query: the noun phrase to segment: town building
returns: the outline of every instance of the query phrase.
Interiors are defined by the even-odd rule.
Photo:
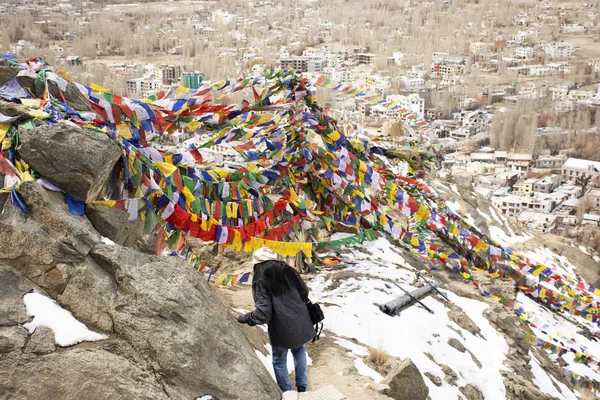
[[[552,193],[559,185],[559,175],[551,175],[535,181],[533,189],[534,192],[543,193]]]
[[[197,89],[201,86],[203,79],[203,73],[198,71],[193,72],[183,72],[181,82],[183,87],[190,89]]]
[[[566,157],[560,155],[558,156],[542,156],[537,158],[535,162],[535,167],[538,168],[552,169],[555,168],[561,168],[566,161]]]
[[[589,201],[591,201],[596,209],[600,209],[600,189],[598,188],[593,188],[589,190],[588,190],[585,197]]]
[[[155,70],[155,78],[163,83],[163,84],[168,85],[179,81],[181,77],[182,69],[180,65],[171,65],[163,64]]]
[[[550,233],[556,228],[558,216],[555,214],[549,213],[545,213],[526,210],[521,211],[517,217],[518,222],[524,227],[533,230],[544,233]]]
[[[481,42],[477,41],[479,42],[474,42],[470,44],[469,48],[471,54],[487,54],[492,52],[493,48],[493,43],[483,42]]]
[[[568,158],[562,167],[562,179],[567,182],[572,183],[576,182],[582,177],[588,177],[590,180],[600,175],[600,162],[596,162],[587,160],[572,158]]]
[[[515,58],[524,59],[532,59],[534,54],[533,48],[531,47],[517,47],[515,50]]]
[[[374,65],[375,63],[376,55],[371,53],[357,53],[355,57],[358,63],[361,64]]]
[[[553,42],[545,46],[544,50],[546,55],[553,59],[571,58],[573,53],[573,44],[570,42],[558,41],[560,42]]]
[[[400,104],[404,108],[416,114],[416,117],[421,119],[424,118],[425,110],[425,99],[421,97],[418,93],[411,93],[407,95],[388,95],[386,99],[390,102],[396,102]]]

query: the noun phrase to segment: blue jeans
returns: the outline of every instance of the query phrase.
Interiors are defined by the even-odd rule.
[[[288,375],[287,360],[288,349],[280,347],[272,346],[272,359],[276,380],[280,389],[284,392],[292,390]],[[308,384],[307,369],[307,364],[306,345],[301,345],[303,346],[291,350],[294,360],[295,373],[296,379],[296,388],[307,388]]]

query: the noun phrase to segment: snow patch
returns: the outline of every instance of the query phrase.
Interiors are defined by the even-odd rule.
[[[110,239],[106,237],[103,237],[101,241],[106,245],[109,245],[114,246],[115,244],[115,242]]]
[[[39,293],[26,293],[23,299],[25,304],[28,316],[34,317],[32,321],[23,325],[31,334],[35,331],[37,327],[46,327],[51,329],[54,333],[56,344],[63,347],[70,346],[85,341],[96,341],[109,338],[106,335],[94,332],[89,330],[86,325],[76,320],[70,312],[62,308],[53,300]]]
[[[335,338],[333,342],[344,348],[351,351],[350,352],[350,353],[355,355],[356,356],[365,356],[369,355],[369,350],[365,347],[354,343],[345,339],[341,338]]]
[[[459,214],[461,207],[459,203],[458,202],[446,201],[446,204],[451,211],[455,214]]]
[[[481,209],[477,208],[477,212],[485,219],[488,221],[486,222],[492,222],[492,220],[490,216],[482,211]]]
[[[560,399],[569,400],[577,400],[577,397],[565,386],[559,391],[554,384],[551,376],[545,372],[534,355],[529,351],[531,370],[534,376],[533,383],[543,392]]]
[[[380,383],[384,378],[377,372],[365,364],[363,360],[359,358],[358,358],[354,360],[354,363],[358,373],[363,376],[366,376],[372,379],[377,383]]]
[[[490,236],[493,240],[502,244],[506,246],[513,244],[521,243],[527,241],[533,237],[527,234],[519,235],[515,235],[513,232],[511,235],[507,235],[502,229],[497,226],[490,226],[489,228]]]

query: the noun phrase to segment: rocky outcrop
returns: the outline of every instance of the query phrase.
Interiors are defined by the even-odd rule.
[[[103,133],[64,125],[56,126],[42,126],[32,130],[25,130],[19,135],[20,143],[18,149],[19,153],[24,160],[45,179],[81,201],[90,202],[98,197],[109,177],[117,160],[122,155],[122,151],[118,144]]]
[[[394,367],[381,383],[390,387],[384,394],[396,400],[426,400],[429,394],[429,390],[419,370],[413,362],[409,359],[405,359]]]
[[[279,389],[258,358],[227,307],[199,274],[179,259],[158,257],[117,245],[106,245],[95,228],[100,218],[77,216],[69,212],[63,193],[47,191],[35,182],[25,182],[18,191],[29,210],[28,216],[3,196],[0,206],[0,345],[0,394],[13,398],[109,399],[122,398],[149,399],[187,399],[210,395],[220,399],[280,399]],[[103,139],[71,138],[56,129],[36,131],[44,140],[29,136],[21,146],[30,157],[41,162],[36,169],[45,178],[67,192],[76,191],[70,176],[86,188],[76,193],[86,199],[98,192],[121,151],[111,151]],[[53,331],[38,327],[31,335],[22,325],[29,321],[23,300],[24,294],[33,290],[52,298],[90,329],[108,335],[108,339],[61,348],[55,345]],[[65,172],[64,163],[56,153],[70,147],[84,146],[90,140],[105,146],[105,152],[114,157],[102,167],[93,154],[86,159],[86,150],[69,160],[72,164]],[[42,146],[45,140],[53,142],[63,137],[68,144]],[[79,136],[98,134],[80,131],[70,133]],[[75,178],[80,172],[85,178]]]
[[[142,237],[144,226],[143,222],[139,219],[133,221],[129,221],[129,213],[121,210],[100,205],[91,204],[86,206],[85,210],[85,214],[97,231],[104,236],[110,239],[116,243],[128,247],[134,247]]]

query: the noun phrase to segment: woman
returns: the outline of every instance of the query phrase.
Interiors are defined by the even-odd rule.
[[[268,330],[272,351],[273,365],[277,382],[282,392],[291,391],[292,387],[289,380],[287,365],[287,352],[291,349],[294,359],[297,392],[305,392],[308,386],[306,349],[305,344],[315,337],[316,333],[307,310],[308,288],[298,273],[286,264],[277,260],[277,255],[268,248],[261,248],[253,254],[254,273],[252,287],[254,301],[256,309],[249,313],[238,316],[238,322],[251,325],[268,324]]]

